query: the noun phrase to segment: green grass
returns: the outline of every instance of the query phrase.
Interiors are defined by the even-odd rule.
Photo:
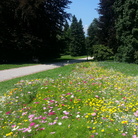
[[[21,63],[7,64],[1,64],[0,66],[0,70],[2,70],[16,68],[28,66],[31,66],[39,64],[43,64],[57,62],[65,61],[70,60],[82,58],[85,58],[87,56],[81,56],[73,57],[69,55],[65,55],[63,56],[59,57],[61,58],[53,59],[49,59],[46,61],[35,63]]]
[[[66,66],[43,72],[16,79],[8,84],[12,86],[15,82],[16,84],[13,89],[6,92],[1,98],[0,107],[1,115],[0,120],[1,118],[0,131],[1,129],[0,137],[5,137],[43,138],[80,138],[88,138],[92,137],[101,138],[124,138],[122,137],[131,138],[138,137],[138,99],[137,100],[138,92],[138,74],[137,69],[138,65],[122,63],[106,62],[83,62]],[[1,82],[0,86],[7,84],[3,82]],[[17,83],[20,79],[21,81]]]
[[[0,70],[2,70],[9,69],[22,67],[29,66],[38,65],[36,64],[1,64],[0,66]]]
[[[43,79],[48,77],[51,78],[55,79],[61,76],[58,75],[61,74],[64,76],[65,74],[65,76],[70,74],[74,67],[74,64],[70,64],[72,65],[64,66],[59,68],[53,69],[46,71],[41,72],[29,75],[22,77],[16,78],[11,80],[0,82],[0,95],[2,95],[8,90],[14,87],[14,84],[21,80],[32,80],[37,78],[38,79]]]
[[[75,59],[84,58],[88,56],[78,56],[74,57],[70,55],[63,55],[65,56],[60,56],[62,57],[57,59],[60,60],[70,60]]]
[[[120,72],[126,75],[134,76],[138,76],[138,65],[136,64],[121,63],[117,62],[98,62],[98,66],[101,67],[103,67],[105,69],[110,69],[114,70],[118,72]]]
[[[29,80],[39,78],[37,79],[42,79],[47,77],[51,78],[55,78],[54,79],[59,77],[58,74],[60,74],[67,75],[71,73],[75,65],[73,64],[74,65],[70,65],[54,69],[42,72],[41,72],[34,74],[28,75],[23,77],[17,78],[10,80],[2,82],[0,82],[0,95],[4,95],[2,94],[4,93],[8,90],[14,87],[14,84],[21,80],[27,80],[25,79]],[[113,62],[97,62],[97,66],[101,67],[105,69],[109,69],[114,70],[118,72],[120,72],[126,75],[134,76],[138,76],[138,65],[134,64],[121,63]],[[70,58],[71,60],[71,56],[62,56],[62,59],[66,59],[66,60]],[[79,58],[81,58],[80,56]]]

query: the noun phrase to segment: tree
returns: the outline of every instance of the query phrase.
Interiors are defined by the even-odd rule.
[[[14,52],[15,58],[13,59],[18,59],[23,56],[25,57],[30,56],[27,58],[33,58],[31,57],[35,56],[40,59],[44,59],[48,57],[56,57],[60,55],[59,45],[57,37],[62,31],[63,26],[67,18],[71,17],[70,16],[65,10],[71,2],[72,1],[66,0],[34,0],[25,0],[19,1],[11,0],[1,1],[1,6],[2,12],[0,13],[2,16],[2,23],[3,27],[2,28],[8,32],[3,34],[0,41],[2,44],[4,49],[3,50],[5,54],[5,49],[7,52],[7,45],[6,38],[10,39],[9,42],[9,48],[12,44],[16,48],[11,48]],[[8,16],[10,19],[6,20]],[[4,35],[6,35],[9,37],[4,37]]]
[[[15,40],[16,35],[16,31],[15,29],[16,25],[16,21],[14,19],[15,13],[14,9],[16,9],[19,3],[18,1],[12,0],[6,0],[4,1],[0,1],[0,35],[1,33],[0,38],[0,62],[5,62],[11,58],[12,59],[16,53],[17,50],[16,45],[16,38]]]
[[[81,18],[78,23],[78,37],[80,40],[79,44],[80,42],[80,52],[81,50],[80,55],[85,55],[86,54],[86,50],[85,39],[85,34],[82,22]]]
[[[112,48],[115,53],[117,49],[116,39],[115,24],[115,20],[116,16],[114,12],[114,4],[115,0],[100,0],[99,7],[98,11],[100,16],[99,19],[98,28],[99,26],[98,35],[98,36],[100,44],[107,46],[110,48]]]
[[[62,35],[60,36],[61,48],[60,46],[61,50],[61,53],[65,55],[68,54],[66,55],[70,54],[70,48],[69,50],[71,38],[70,33],[70,27],[67,21],[66,21],[64,26]]]
[[[70,54],[73,56],[79,56],[84,55],[85,52],[86,54],[85,49],[85,38],[83,29],[82,25],[82,21],[80,19],[79,23],[77,19],[75,16],[75,14],[72,19],[72,23],[70,27],[71,40],[70,45]]]
[[[116,35],[119,47],[118,48],[116,56],[116,60],[124,62],[134,62],[138,63],[138,10],[137,8],[138,4],[138,0],[133,1],[129,0],[123,1],[125,0],[116,0],[115,4],[114,5],[115,8],[114,9],[116,13],[117,16],[116,21]]]
[[[87,48],[88,54],[92,56],[93,50],[92,49],[93,45],[95,45],[99,44],[98,31],[98,19],[94,18],[96,19],[93,19],[93,20],[89,27],[88,26],[87,35],[88,33],[87,42]]]

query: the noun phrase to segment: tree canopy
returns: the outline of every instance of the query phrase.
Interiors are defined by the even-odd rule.
[[[100,0],[99,5],[98,11],[99,15],[99,20],[98,18],[96,25],[98,26],[94,26],[94,21],[93,21],[88,30],[88,34],[89,42],[93,43],[91,42],[97,38],[97,43],[99,44],[99,49],[103,44],[103,48],[105,45],[108,49],[113,50],[114,54],[114,59],[118,61],[127,62],[133,62],[138,63],[138,7],[138,0],[133,1],[131,0]],[[98,46],[95,46],[95,48],[98,48]],[[94,45],[95,43],[91,44]]]
[[[70,27],[70,34],[71,38],[70,47],[70,54],[73,56],[80,56],[86,54],[85,45],[85,37],[83,29],[82,21],[81,19],[78,21],[75,15],[72,17],[72,23]]]
[[[66,0],[21,0],[19,1],[11,0],[0,1],[0,8],[1,10],[0,15],[1,19],[0,24],[1,33],[0,40],[1,45],[0,46],[0,58],[1,62],[7,61],[22,60],[28,60],[33,58],[34,57],[41,59],[43,59],[49,57],[55,57],[59,56],[60,52],[59,47],[60,47],[58,43],[57,35],[61,34],[65,21],[70,18],[70,14],[68,14],[65,10],[71,2],[72,1]]]

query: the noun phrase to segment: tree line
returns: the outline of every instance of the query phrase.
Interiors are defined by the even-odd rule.
[[[100,0],[99,6],[98,8],[99,18],[93,20],[88,29],[88,36],[87,40],[88,46],[90,50],[90,54],[95,56],[95,59],[99,60],[112,59],[122,62],[129,62],[138,63],[138,7],[138,0],[133,1],[131,0]]]
[[[67,19],[69,19],[71,15],[69,13],[65,12],[65,10],[71,2],[72,1],[66,0],[3,0],[5,1],[0,1],[0,29],[1,33],[0,38],[0,62],[27,61],[28,61],[32,60],[36,58],[40,60],[44,60],[48,58],[52,58],[59,57],[60,55],[60,42],[57,35],[61,35],[64,24],[65,23]]]
[[[74,14],[72,17],[71,23],[70,26],[68,22],[67,21],[63,30],[63,32],[61,36],[62,37],[63,47],[62,46],[63,51],[62,51],[63,53],[61,54],[68,54],[72,56],[79,56],[86,55],[86,51],[85,38],[85,33],[83,27],[81,18],[78,22],[78,20]]]
[[[86,55],[94,56],[95,60],[114,60],[122,62],[129,62],[138,63],[138,4],[138,0],[133,1],[131,0],[100,0],[98,9],[97,10],[99,14],[99,18],[95,18],[90,25],[87,31],[87,35],[86,37],[83,29],[82,20],[78,20],[74,14],[73,16],[64,10],[68,8],[72,1],[66,0],[6,0],[0,2],[0,28],[1,32],[0,39],[0,62],[27,61],[31,61],[34,59],[45,60],[48,58],[54,58],[59,57],[63,54],[69,54],[73,56],[77,56]],[[71,18],[71,24],[67,23]]]

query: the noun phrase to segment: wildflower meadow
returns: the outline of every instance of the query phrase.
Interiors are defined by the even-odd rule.
[[[138,138],[138,76],[134,76],[126,75],[113,69],[106,69],[102,67],[98,66],[96,62],[86,62],[74,64],[74,68],[71,74],[66,76],[59,74],[59,77],[56,79],[48,78],[42,79],[26,80],[22,80],[15,84],[15,88],[4,93],[6,94],[0,97],[0,137],[3,138],[72,138],[89,138],[93,137],[98,138]]]

